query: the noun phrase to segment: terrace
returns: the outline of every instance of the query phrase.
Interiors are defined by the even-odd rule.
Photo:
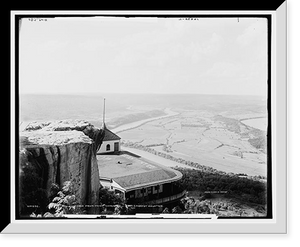
[[[117,154],[105,154],[97,155],[98,165],[99,169],[100,177],[104,177],[111,178],[127,191],[133,190],[138,188],[142,188],[146,186],[152,186],[165,183],[173,182],[182,178],[182,174],[176,170],[169,168],[157,163],[153,162],[127,151],[122,151]]]
[[[122,151],[117,154],[102,154],[97,156],[100,177],[104,177],[109,178],[120,187],[121,187],[124,192],[128,203],[162,204],[176,200],[184,196],[184,190],[178,186],[176,182],[182,178],[182,174],[178,171],[164,166],[160,164],[153,162],[127,151]]]

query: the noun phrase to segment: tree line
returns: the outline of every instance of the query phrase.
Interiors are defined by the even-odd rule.
[[[177,168],[175,169],[178,170],[183,174],[182,180],[177,181],[178,185],[189,191],[199,191],[199,194],[204,194],[205,198],[209,198],[214,192],[218,193],[219,192],[224,193],[224,197],[237,198],[244,202],[254,203],[263,205],[266,204],[267,197],[266,190],[266,183],[258,180],[247,179],[247,178],[236,175],[232,176],[233,175],[214,173],[193,169]]]

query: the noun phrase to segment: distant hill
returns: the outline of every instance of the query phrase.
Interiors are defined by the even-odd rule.
[[[259,113],[263,115],[266,113],[266,100],[261,97],[255,96],[210,95],[186,94],[101,94],[79,95],[66,95],[60,94],[56,95],[52,94],[45,95],[31,94],[25,94],[19,96],[20,102],[20,121],[50,120],[69,119],[84,119],[92,122],[95,126],[99,126],[102,122],[103,104],[103,98],[106,98],[106,122],[116,126],[133,120],[136,121],[146,118],[163,115],[162,110],[168,108],[180,111],[185,110],[207,111],[216,115],[226,113],[227,116],[234,115]]]

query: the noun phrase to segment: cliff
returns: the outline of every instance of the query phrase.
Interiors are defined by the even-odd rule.
[[[51,194],[51,186],[54,183],[61,187],[65,181],[71,181],[77,201],[81,205],[95,205],[99,204],[99,190],[100,186],[98,166],[96,156],[96,152],[100,147],[102,142],[103,136],[102,130],[96,128],[86,121],[68,121],[39,122],[35,122],[28,125],[24,131],[20,132],[20,162],[19,171],[20,177],[19,181],[20,195],[20,213],[25,215],[35,211],[38,213],[44,213],[50,200]],[[89,207],[87,211],[96,213],[97,207]]]

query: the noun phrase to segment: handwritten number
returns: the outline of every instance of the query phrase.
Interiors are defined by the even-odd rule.
[[[47,21],[47,19],[43,18],[29,18],[28,20],[32,22],[35,21],[40,21],[38,22],[43,21]]]

